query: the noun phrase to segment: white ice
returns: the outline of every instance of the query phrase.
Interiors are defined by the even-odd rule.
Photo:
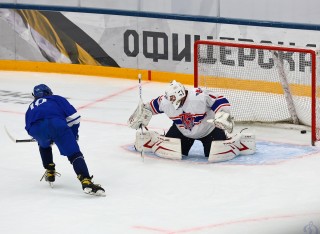
[[[225,163],[213,164],[166,160],[147,156],[142,160],[140,154],[128,150],[134,141],[135,131],[126,127],[126,121],[137,105],[139,98],[138,81],[134,80],[67,75],[18,72],[0,72],[0,121],[1,125],[0,138],[0,175],[1,181],[0,208],[0,234],[7,234],[71,234],[132,234],[217,233],[221,234],[248,233],[304,233],[304,227],[312,222],[314,230],[320,227],[320,154],[316,151],[302,153],[294,151],[296,145],[301,150],[310,149],[310,133],[300,135],[300,131],[253,126],[248,126],[257,135],[257,140],[263,142],[258,150],[267,162],[245,163]],[[60,156],[58,150],[54,147],[54,160],[62,176],[57,178],[53,189],[47,183],[39,181],[44,172],[36,143],[13,143],[8,137],[3,129],[4,124],[16,138],[29,138],[24,129],[24,113],[32,99],[31,94],[33,87],[40,83],[45,83],[57,94],[67,97],[78,110],[82,117],[79,144],[95,182],[100,184],[106,189],[107,197],[97,197],[84,194],[73,170],[66,157]],[[145,102],[162,94],[166,84],[162,83],[144,81],[142,87],[142,95]],[[167,130],[172,123],[165,115],[158,115],[151,120],[149,127],[156,130]],[[268,163],[269,158],[276,158]],[[286,154],[293,157],[282,157]],[[280,147],[272,146],[279,143]]]

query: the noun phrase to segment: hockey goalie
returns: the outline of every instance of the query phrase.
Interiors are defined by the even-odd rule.
[[[231,113],[231,106],[228,100],[222,95],[198,88],[186,89],[180,82],[172,81],[166,89],[165,94],[153,99],[147,103],[140,102],[138,106],[128,121],[128,126],[134,129],[144,128],[148,125],[153,115],[164,113],[174,122],[166,134],[162,136],[158,133],[154,131],[136,131],[135,147],[137,151],[151,152],[160,157],[172,159],[182,159],[182,155],[187,156],[195,140],[199,140],[203,144],[205,158],[206,156],[209,162],[218,162],[230,160],[241,154],[243,155],[254,154],[256,150],[255,137],[252,133],[243,133],[233,134],[234,122]]]

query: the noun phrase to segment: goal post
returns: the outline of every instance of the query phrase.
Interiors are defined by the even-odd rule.
[[[320,98],[320,81],[317,79],[319,71],[317,67],[320,63],[317,51],[311,48],[306,48],[288,47],[279,45],[247,43],[241,43],[226,41],[208,41],[200,40],[195,42],[194,47],[194,87],[201,87],[223,93],[228,99],[232,106],[232,113],[236,122],[285,123],[308,126],[311,130],[311,142],[313,146],[316,142],[320,140],[320,112],[319,108]]]

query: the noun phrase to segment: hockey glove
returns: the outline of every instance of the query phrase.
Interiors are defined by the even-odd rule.
[[[71,129],[77,141],[78,141],[79,137],[79,134],[78,133],[80,124],[81,123],[72,125]]]
[[[145,108],[143,103],[141,101],[138,106],[127,122],[128,126],[131,128],[136,129],[147,126],[149,123],[152,117],[152,112],[146,108]]]
[[[215,114],[215,119],[211,119],[207,120],[207,122],[212,123],[217,127],[221,129],[225,130],[229,133],[232,133],[233,131],[234,125],[234,121],[230,114],[223,111],[220,111]]]

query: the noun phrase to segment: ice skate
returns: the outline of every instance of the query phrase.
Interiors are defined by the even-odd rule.
[[[57,172],[56,172],[55,168],[55,164],[54,163],[50,163],[47,167],[45,172],[40,180],[41,182],[44,179],[49,183],[50,187],[54,188],[53,187],[53,183],[55,180],[55,176],[61,176],[61,174]]]
[[[82,175],[78,175],[78,179],[79,179],[82,185],[83,191],[87,194],[98,196],[105,196],[105,190],[98,184],[94,184],[92,181],[93,176],[92,176],[88,178],[83,177]]]

